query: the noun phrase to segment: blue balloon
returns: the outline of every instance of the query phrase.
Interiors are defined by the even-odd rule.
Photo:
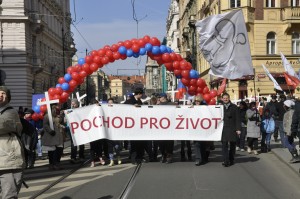
[[[118,50],[119,53],[123,55],[125,55],[127,52],[127,50],[125,46],[120,46]]]
[[[66,82],[68,82],[72,80],[72,76],[71,75],[67,73],[67,74],[64,75],[64,78]]]
[[[85,59],[84,58],[80,58],[78,61],[79,66],[80,65],[83,65],[85,63]]]
[[[167,51],[168,53],[172,53],[172,49],[168,47],[167,46]]]
[[[189,75],[191,79],[195,79],[199,78],[199,73],[195,70],[192,69],[192,71],[191,69]]]
[[[153,54],[156,55],[162,53],[160,51],[160,47],[158,46],[153,46],[152,51]]]
[[[146,53],[146,49],[144,48],[140,48],[139,53],[139,55],[145,55]]]
[[[36,105],[33,107],[33,111],[36,113],[40,113],[40,106]]]
[[[61,84],[56,84],[56,88],[61,87]]]
[[[70,87],[68,83],[63,83],[61,86],[61,88],[65,91],[67,91],[69,88]]]
[[[133,57],[138,58],[139,57],[139,53],[133,53]]]
[[[148,51],[151,51],[153,47],[152,44],[148,43],[145,45],[145,49]]]
[[[127,57],[132,57],[133,55],[133,51],[130,49],[128,49],[126,53]]]
[[[167,48],[165,45],[161,45],[160,48],[161,53],[166,53],[167,51],[168,53]]]

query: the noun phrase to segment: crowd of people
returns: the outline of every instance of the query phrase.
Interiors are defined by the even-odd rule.
[[[57,104],[51,106],[53,125],[49,123],[49,117],[46,112],[42,121],[32,121],[33,109],[20,107],[18,112],[8,104],[11,98],[9,89],[1,85],[0,92],[0,179],[3,198],[15,195],[19,192],[22,181],[22,172],[24,168],[33,168],[36,159],[48,159],[50,171],[63,169],[60,163],[64,148],[64,144],[67,139],[72,137],[66,115],[70,111],[79,107],[78,99],[72,99],[69,107],[63,108]],[[264,97],[259,100],[261,109],[257,109],[257,102],[242,101],[237,104],[231,103],[229,94],[224,93],[216,104],[224,107],[223,127],[221,140],[222,148],[223,166],[228,167],[234,164],[236,151],[246,152],[254,154],[265,153],[272,150],[271,141],[272,137],[291,153],[291,164],[300,161],[294,138],[299,137],[300,107],[300,101],[283,95],[277,100],[277,95],[272,95],[272,100],[268,103]],[[149,140],[117,141],[101,139],[90,143],[89,158],[91,162],[90,167],[95,167],[97,162],[101,165],[113,166],[117,164],[123,164],[120,154],[123,149],[129,150],[129,159],[132,164],[139,164],[143,162],[151,162],[172,163],[174,159],[174,140]],[[215,149],[214,141],[185,141],[180,141],[180,161],[193,161],[192,150],[192,144],[194,149],[194,159],[196,167],[208,163],[211,150]],[[142,103],[143,89],[136,89],[133,94],[123,103],[135,106],[150,105],[160,105],[178,106],[179,102],[172,102],[166,93],[153,94],[148,102]],[[87,159],[84,145],[74,146],[71,138],[71,145],[70,163],[74,164],[82,162]],[[193,106],[208,105],[200,96],[196,96],[188,105]],[[97,100],[93,99],[90,104],[102,105]],[[113,99],[108,99],[108,106],[115,103]],[[13,153],[14,158],[6,154]],[[42,153],[47,150],[47,155]]]

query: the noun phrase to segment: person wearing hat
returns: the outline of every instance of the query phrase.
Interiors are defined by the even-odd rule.
[[[2,151],[0,154],[0,191],[3,198],[18,198],[18,194],[21,188],[22,183],[23,179],[24,159],[24,152],[19,138],[22,130],[22,126],[19,117],[18,112],[9,105],[11,98],[10,90],[4,86],[0,86],[0,143],[0,151]]]
[[[285,145],[288,149],[292,156],[292,158],[290,161],[290,163],[295,163],[300,161],[300,158],[297,151],[296,146],[294,143],[294,136],[292,133],[291,129],[295,103],[291,100],[288,100],[284,101],[284,107],[286,110],[286,111],[283,118],[283,128],[286,135],[285,138]]]
[[[31,109],[25,109],[23,118],[20,118],[22,125],[23,129],[21,135],[21,140],[23,144],[24,147],[26,168],[32,168],[34,167],[35,159],[35,150],[38,139],[38,135],[36,130],[35,123],[32,119],[32,114],[35,112]]]

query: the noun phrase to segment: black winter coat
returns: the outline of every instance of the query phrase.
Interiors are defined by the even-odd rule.
[[[293,115],[292,119],[291,130],[292,134],[296,134],[300,131],[298,129],[300,128],[299,123],[300,125],[300,102],[298,99],[295,103],[295,106]]]
[[[222,134],[222,141],[224,141],[235,142],[237,138],[237,134],[236,131],[240,131],[241,129],[241,123],[240,110],[236,105],[231,103],[228,108],[227,110],[225,106],[224,107],[224,116],[223,121],[224,119],[224,124]]]

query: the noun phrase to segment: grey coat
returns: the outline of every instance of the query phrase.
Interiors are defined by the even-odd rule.
[[[20,136],[22,130],[22,126],[17,111],[14,109],[10,109],[5,111],[2,115],[0,113],[0,170],[16,169],[20,169],[24,168],[24,153],[23,148],[19,139],[16,135]],[[0,108],[0,111],[4,110],[5,108],[9,106],[8,104]]]
[[[259,138],[261,133],[260,130],[260,125],[261,119],[257,110],[253,110],[249,109],[246,112],[246,117],[248,118],[247,127],[247,137],[254,138]]]
[[[231,103],[228,108],[227,110],[225,106],[224,107],[224,116],[223,121],[224,119],[224,124],[222,134],[222,141],[236,142],[237,136],[237,135],[236,131],[240,131],[241,129],[240,111],[238,107],[234,104]]]
[[[56,132],[54,136],[50,135],[50,133],[52,130],[50,127],[48,114],[47,113],[44,117],[43,124],[44,134],[41,139],[43,147],[44,146],[55,146],[62,145],[63,143],[63,136],[60,131],[60,127],[59,118],[57,117],[53,117],[53,121],[54,131]]]

